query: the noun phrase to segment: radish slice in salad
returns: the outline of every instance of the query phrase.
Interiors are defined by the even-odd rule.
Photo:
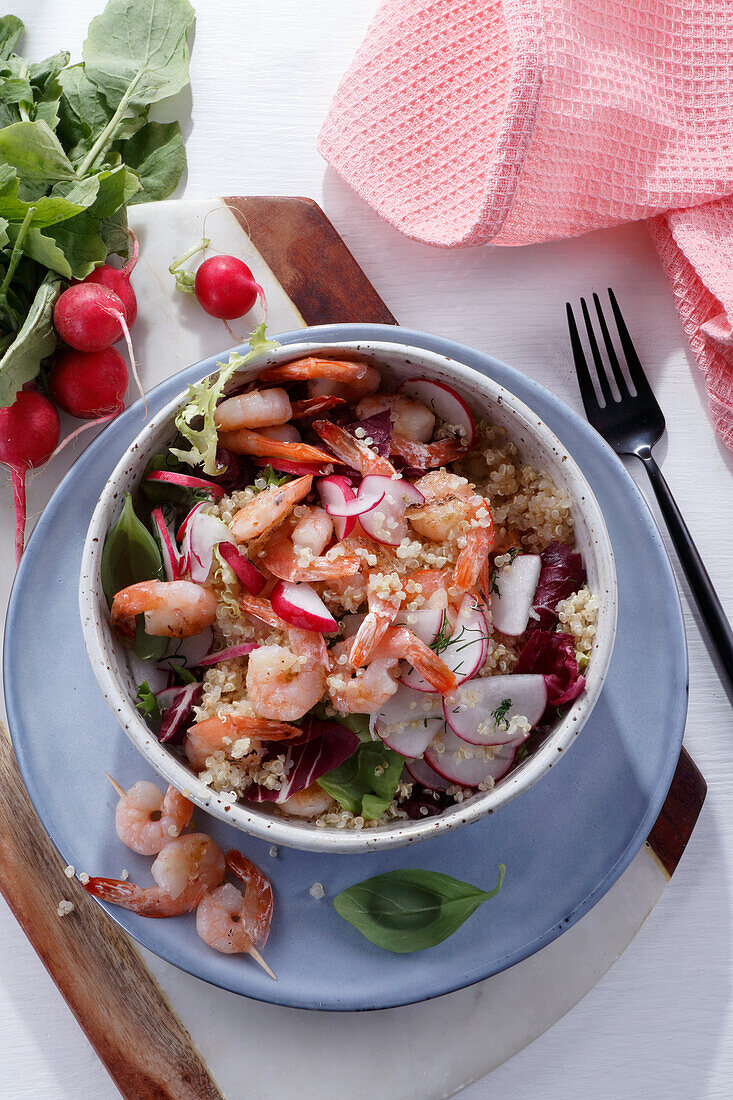
[[[252,564],[232,542],[222,542],[217,545],[221,557],[232,569],[247,592],[253,595],[258,595],[266,585],[266,579],[257,567]]]
[[[339,500],[324,507],[330,516],[340,518],[360,517],[378,506],[384,498],[384,490],[378,490],[370,492],[363,491],[363,481],[358,492],[352,499],[339,501]]]
[[[395,620],[395,625],[405,626],[414,634],[428,645],[432,644],[440,633],[446,620],[446,612],[440,608],[425,608],[414,611],[400,611]]]
[[[478,745],[504,745],[517,738],[509,732],[513,717],[522,716],[534,727],[540,720],[546,708],[548,696],[544,678],[541,674],[511,674],[480,678],[461,685],[444,700],[445,718],[451,730],[464,741]],[[520,741],[525,740],[527,735],[520,735]]]
[[[198,666],[200,660],[210,653],[214,642],[213,630],[210,626],[199,633],[183,639],[174,641],[175,651],[166,658],[164,663],[158,666],[161,670],[168,671],[171,666],[175,667],[177,665],[188,668],[194,668]]]
[[[286,622],[293,626],[308,631],[326,632],[330,633],[338,631],[338,624],[311,584],[279,581],[273,589],[270,598],[273,610]]]
[[[453,629],[443,643],[435,651],[455,674],[459,684],[469,679],[479,671],[486,659],[489,634],[485,617],[475,598],[467,593],[463,599]],[[413,667],[401,679],[402,683],[420,691],[432,691],[433,689]]]
[[[319,464],[279,458],[269,456],[265,458],[255,457],[254,461],[257,466],[271,466],[274,470],[298,476],[304,476],[308,475],[317,476],[324,474],[330,468],[328,464]]]
[[[352,531],[356,523],[356,517],[339,517],[329,510],[335,505],[345,504],[356,499],[356,495],[348,479],[341,475],[332,475],[321,479],[316,483],[324,509],[334,518],[333,526],[339,540],[346,538]]]
[[[465,400],[451,387],[445,383],[417,378],[405,380],[399,390],[407,396],[423,403],[445,423],[459,427],[462,436],[468,446],[472,445],[475,435],[475,422],[470,409]]]
[[[188,527],[195,515],[203,509],[205,502],[198,502],[189,511],[179,527],[176,535],[178,542],[183,542]],[[186,567],[184,561],[184,571]]]
[[[490,780],[498,781],[509,771],[515,758],[519,742],[515,741],[495,748],[491,759],[485,758],[486,748],[468,745],[448,729],[439,746],[431,745],[425,752],[425,761],[436,771],[447,780],[465,787],[475,787]]]
[[[426,694],[401,685],[381,708],[371,716],[370,727],[393,750],[406,757],[420,757],[430,743],[444,728],[444,720],[441,697],[437,693]]]
[[[541,559],[539,555],[529,554],[520,554],[507,566],[497,571],[494,581],[494,586],[489,606],[491,611],[493,627],[500,632],[509,636],[520,636],[526,631],[541,569]]]
[[[215,516],[199,511],[191,518],[186,527],[183,544],[183,555],[186,567],[190,575],[191,580],[197,583],[203,583],[207,580],[212,565],[214,547],[223,543],[234,543],[234,537],[222,520]]]
[[[153,526],[153,533],[160,547],[166,579],[170,581],[179,580],[183,575],[183,561],[172,534],[167,525],[163,515],[162,509],[158,507],[151,512],[151,519]]]
[[[405,514],[407,505],[424,503],[424,496],[409,482],[403,478],[392,478],[382,475],[367,475],[360,484],[359,493],[371,494],[383,490],[384,496],[378,506],[360,517],[361,524],[367,534],[379,543],[396,546],[406,537],[408,530]]]
[[[197,662],[199,667],[207,667],[223,661],[233,659],[247,655],[259,647],[259,643],[253,642],[247,642],[214,652],[206,655]]]
[[[215,483],[207,480],[174,471],[157,470],[159,471],[152,471],[145,477],[145,481],[169,483],[190,492],[209,492],[214,500],[221,500],[226,493],[223,487]]]
[[[411,777],[423,787],[430,790],[445,790],[452,785],[451,781],[447,780],[432,768],[423,757],[416,759],[408,759],[405,766]]]

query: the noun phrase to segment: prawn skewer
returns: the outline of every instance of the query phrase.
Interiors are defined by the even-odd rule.
[[[273,980],[278,980],[255,946],[264,946],[268,938],[274,906],[271,884],[265,875],[249,860],[234,848],[226,853],[226,867],[244,883],[244,893],[227,883],[208,894],[199,904],[196,915],[197,934],[213,949],[227,954],[249,953]]]
[[[169,786],[164,795],[152,782],[138,781],[127,792],[109,774],[105,773],[120,797],[115,814],[115,825],[117,836],[126,846],[142,855],[156,855],[189,824],[194,807],[176,788]]]

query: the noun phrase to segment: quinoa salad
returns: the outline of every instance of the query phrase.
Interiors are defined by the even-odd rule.
[[[249,358],[233,353],[217,374],[190,388],[170,448],[149,461],[134,497],[126,493],[121,516],[106,536],[101,576],[113,628],[145,663],[136,703],[154,734],[225,802],[241,801],[321,827],[365,829],[433,815],[491,789],[540,745],[568,706],[584,691],[599,603],[588,587],[582,557],[575,549],[571,499],[546,473],[527,464],[501,427],[475,417],[459,393],[445,384],[414,377],[396,389],[387,370],[356,358],[309,357],[267,368],[247,382],[237,375]]]

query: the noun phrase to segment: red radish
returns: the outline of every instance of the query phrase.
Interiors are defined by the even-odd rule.
[[[425,761],[436,771],[446,779],[465,787],[476,787],[491,780],[495,782],[502,778],[510,769],[514,761],[518,745],[517,741],[495,748],[492,759],[486,759],[483,754],[485,750],[475,746],[468,745],[456,736],[452,731],[448,730],[442,740],[442,752],[438,752],[436,746],[430,746],[425,752]]]
[[[412,378],[403,382],[399,392],[424,404],[446,424],[458,426],[467,447],[472,445],[475,434],[475,422],[468,404],[454,389],[445,383],[419,378]]]
[[[218,550],[220,555],[232,569],[240,582],[251,595],[258,595],[266,585],[266,580],[264,576],[241,552],[233,543],[224,542],[219,544]]]
[[[49,377],[49,388],[52,399],[63,411],[81,419],[93,419],[122,411],[128,383],[128,368],[122,356],[113,347],[107,347],[99,351],[81,352],[73,349],[60,352],[55,359]]]
[[[247,642],[226,648],[207,655],[198,661],[198,667],[207,667],[223,661],[232,659],[247,655],[259,647],[259,644],[254,642]]]
[[[338,624],[313,587],[309,584],[278,581],[273,590],[270,598],[273,610],[287,623],[303,630],[332,633],[338,630]]]
[[[194,517],[203,507],[206,502],[202,501],[198,501],[189,511],[179,527],[176,536],[178,542],[183,542],[188,526]]]
[[[519,554],[509,565],[497,570],[489,606],[491,611],[493,627],[498,631],[509,636],[520,636],[526,631],[541,570],[541,559],[539,555],[527,554]]]
[[[422,758],[410,759],[406,761],[406,767],[411,777],[425,788],[431,790],[445,790],[452,784],[437,772]]]
[[[249,312],[259,296],[264,306],[264,292],[257,282],[248,266],[242,261],[232,256],[221,255],[211,257],[203,261],[196,271],[194,288],[197,300],[204,310],[210,315],[223,320],[230,320],[238,318]]]
[[[432,644],[438,636],[446,618],[446,612],[440,608],[426,608],[415,611],[400,611],[395,620],[395,625],[407,626],[410,631],[428,645]]]
[[[348,479],[341,475],[331,475],[318,480],[317,486],[324,508],[330,515],[329,508],[335,503],[340,504],[355,500],[356,495]],[[333,524],[336,535],[339,540],[346,538],[352,531],[356,523],[356,517],[341,517],[335,516]]]
[[[360,517],[361,525],[369,536],[378,542],[390,545],[399,545],[408,532],[405,513],[408,504],[424,504],[424,497],[412,484],[403,478],[392,478],[382,475],[367,475],[362,481],[359,488],[359,494],[371,494],[381,489],[384,493],[384,498],[378,506]]]
[[[233,536],[224,522],[217,517],[199,510],[187,524],[182,549],[184,568],[189,571],[191,580],[197,583],[205,583],[209,575],[213,562],[214,548],[223,543],[233,543]]]
[[[127,324],[130,328],[134,325],[137,314],[137,303],[136,296],[130,284],[130,278],[138,260],[138,242],[134,232],[128,230],[131,239],[132,249],[130,257],[122,268],[116,268],[106,263],[94,269],[82,282],[91,283],[104,286],[118,296],[122,303]]]
[[[336,500],[324,508],[330,516],[340,518],[360,517],[376,508],[384,499],[385,495],[384,490],[379,488],[371,491],[362,491],[361,486],[356,496],[351,499]]]
[[[59,296],[54,308],[54,325],[60,337],[71,347],[84,352],[99,351],[112,345],[122,338],[123,332],[121,321],[125,319],[123,303],[116,293],[105,287],[87,283],[80,283],[70,287]]]
[[[372,717],[371,727],[388,746],[403,756],[413,758],[420,757],[431,742],[445,727],[441,696],[434,694],[429,695],[401,686]]]
[[[201,491],[209,492],[214,500],[222,499],[226,492],[219,484],[203,479],[180,473],[176,471],[156,470],[147,474],[145,481],[160,482],[171,484],[183,489],[196,492]]]
[[[262,458],[254,455],[254,463],[260,466],[270,466],[274,469],[284,473],[288,473],[297,476],[305,476],[307,475],[318,476],[325,472],[323,470],[333,467],[318,465],[318,464],[278,458],[270,456]]]
[[[505,745],[514,740],[523,741],[528,734],[508,734],[511,719],[522,715],[533,727],[539,722],[547,707],[548,695],[543,674],[508,674],[474,679],[459,686],[443,704],[446,721],[453,732],[464,741],[478,745]]]
[[[458,683],[462,683],[476,674],[485,662],[489,635],[485,617],[474,596],[465,594],[451,633],[449,637],[439,650],[439,654],[443,660],[456,675]],[[419,691],[427,692],[435,690],[413,667],[401,678],[401,682]]]
[[[20,560],[23,551],[26,514],[25,478],[29,469],[41,466],[50,458],[58,442],[60,433],[60,421],[58,412],[52,403],[42,394],[33,390],[24,390],[18,394],[13,404],[0,410],[0,462],[11,470],[16,520],[15,537],[16,565]]]
[[[151,519],[153,527],[153,533],[160,548],[167,581],[177,581],[183,577],[183,559],[175,544],[175,542],[167,525],[161,508],[156,508],[151,513]]]

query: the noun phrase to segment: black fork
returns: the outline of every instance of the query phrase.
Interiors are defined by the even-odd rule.
[[[681,563],[708,631],[711,642],[719,657],[729,692],[733,692],[733,631],[692,538],[671,492],[652,454],[652,447],[665,431],[665,420],[661,409],[648,383],[613,291],[608,291],[619,339],[634,392],[632,393],[621,367],[598,296],[594,292],[593,300],[604,347],[618,394],[614,394],[585,298],[580,301],[602,401],[598,398],[580,339],[572,307],[567,303],[567,318],[579,387],[589,422],[619,454],[636,455],[644,464]]]

